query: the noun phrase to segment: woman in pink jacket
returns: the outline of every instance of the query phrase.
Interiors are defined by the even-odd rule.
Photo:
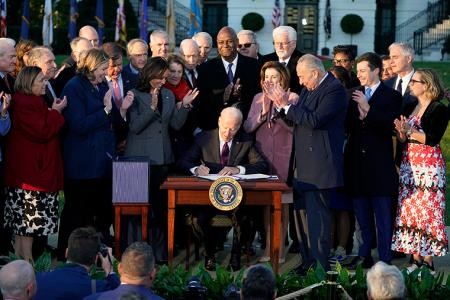
[[[282,180],[287,181],[288,175],[289,164],[292,148],[293,134],[292,136],[293,128],[279,117],[272,100],[277,97],[287,97],[290,103],[295,104],[299,98],[297,94],[289,91],[290,76],[288,70],[279,62],[271,61],[265,63],[261,70],[261,84],[263,92],[255,95],[247,119],[244,123],[244,129],[249,133],[255,133],[256,139],[256,146],[269,165],[270,174],[275,174]],[[284,243],[288,222],[288,203],[292,203],[292,191],[283,193],[282,198],[283,205],[282,212],[280,263],[284,263]],[[261,262],[270,261],[270,220],[269,207],[265,207],[264,218],[266,237],[266,246],[264,255],[258,260]]]

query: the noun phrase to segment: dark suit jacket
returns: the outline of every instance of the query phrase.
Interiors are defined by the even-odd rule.
[[[343,185],[343,153],[344,131],[344,123],[348,101],[346,90],[338,80],[329,72],[327,76],[323,81],[315,90],[310,91],[303,89],[298,103],[290,107],[287,113],[286,118],[294,123],[294,133],[295,155],[297,173],[296,178],[301,189],[306,190],[325,189],[337,187]]]
[[[0,92],[2,92],[2,91],[11,95],[11,97],[13,96],[15,91],[14,90],[15,78],[13,77],[9,74],[7,74],[6,77],[7,83],[8,81],[9,89],[8,87],[5,82],[5,81],[0,78]]]
[[[222,109],[231,106],[237,106],[243,113],[245,119],[250,108],[251,103],[255,94],[257,94],[260,90],[257,60],[238,54],[238,59],[233,82],[240,78],[240,83],[242,87],[240,100],[232,96],[225,106],[223,99],[224,90],[229,85],[227,73],[220,56],[205,62],[198,70],[197,86],[200,92],[198,98],[193,102],[194,108],[194,114],[198,117],[199,127],[204,130],[216,129],[218,125],[217,121]]]
[[[220,162],[220,145],[218,129],[208,131],[204,131],[196,136],[196,139],[194,144],[184,156],[178,161],[177,166],[182,172],[190,173],[190,169],[200,165],[202,160],[209,169],[211,174],[216,174],[223,168]],[[241,131],[239,131],[235,136],[232,142],[228,165],[231,166],[243,166],[246,170],[246,174],[263,173],[267,171],[268,165],[253,145],[253,138],[249,135]]]
[[[128,127],[128,121],[124,120],[120,114],[120,108],[118,108],[113,98],[112,118],[114,129],[115,134],[117,143],[119,143],[125,140],[127,136],[129,128]],[[121,74],[121,78],[123,86],[123,91],[122,100],[126,96],[127,92],[135,88],[138,82],[138,76],[132,73],[122,72]]]
[[[394,127],[394,120],[399,117],[402,100],[400,93],[387,86],[381,82],[369,101],[370,108],[365,120],[359,120],[359,113],[356,101],[350,100],[349,106],[346,119],[346,131],[348,135],[348,140],[345,149],[345,185],[352,197],[371,196],[388,196],[395,195],[398,189],[398,176],[395,168],[393,155],[392,134]],[[357,89],[364,91],[364,86]]]
[[[297,63],[299,59],[304,53],[300,52],[299,50],[295,49],[291,56],[287,65],[290,75],[290,87],[291,91],[296,93],[300,95],[301,92],[303,87],[299,82],[299,79],[297,75],[296,69]],[[272,53],[268,54],[263,57],[260,66],[261,68],[263,64],[268,61],[279,61],[279,59],[275,51]]]
[[[58,268],[51,272],[38,272],[36,275],[37,287],[38,285],[36,296],[32,299],[39,300],[78,300],[92,294],[91,282],[91,278],[85,268],[77,264],[67,264],[62,267]],[[99,292],[114,289],[119,286],[120,280],[116,274],[111,274],[104,280],[96,280],[96,291]]]
[[[68,104],[63,113],[67,126],[67,132],[63,142],[63,157],[65,177],[71,179],[83,179],[104,178],[110,176],[111,168],[112,164],[109,155],[115,156],[115,140],[114,133],[112,129],[112,114],[107,115],[104,110],[103,98],[108,88],[106,83],[99,85],[99,90],[97,91],[88,80],[78,75],[69,81],[63,90],[62,95],[67,97]]]
[[[130,63],[129,63],[123,67],[122,74],[125,73],[130,73],[136,75],[140,74],[139,73],[135,73],[131,70]]]
[[[118,300],[122,295],[130,293],[135,293],[141,295],[145,297],[145,299],[152,300],[164,300],[155,294],[149,289],[144,286],[138,285],[127,284],[123,284],[113,290],[95,294],[84,298],[84,300],[96,300],[94,299],[103,300]]]
[[[402,112],[408,104],[413,103],[418,101],[416,97],[410,94],[410,90],[409,85],[408,85],[402,97],[404,97],[403,98],[401,110]],[[396,88],[395,84],[398,76],[395,76],[389,79],[384,82],[386,86],[390,87],[395,90]]]

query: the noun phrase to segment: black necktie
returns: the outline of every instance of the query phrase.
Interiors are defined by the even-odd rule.
[[[189,74],[190,74],[191,78],[192,87],[195,88],[196,86],[196,82],[195,71],[193,70],[188,70]]]
[[[402,94],[402,80],[401,77],[397,85],[396,90]]]

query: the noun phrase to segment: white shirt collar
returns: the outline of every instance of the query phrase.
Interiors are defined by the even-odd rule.
[[[236,55],[235,59],[231,62],[233,64],[231,68],[234,76],[234,73],[235,75],[237,63],[238,59],[238,55]],[[230,62],[227,61],[221,57],[223,64],[225,68],[225,72],[228,73],[228,64],[229,66]]]
[[[403,78],[399,76],[398,75],[395,84],[394,88],[395,90],[397,86],[400,79],[402,79],[402,95],[404,95],[411,79],[415,72],[415,71],[413,68],[412,71],[403,77]]]
[[[129,67],[130,65],[130,70],[131,70],[133,74],[138,74],[139,73],[139,69],[138,69],[134,67],[133,66],[130,61]]]

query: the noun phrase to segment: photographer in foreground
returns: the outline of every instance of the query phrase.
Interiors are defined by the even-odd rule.
[[[93,228],[82,227],[74,230],[69,237],[66,253],[67,263],[51,272],[45,272],[37,273],[36,279],[37,283],[37,291],[35,300],[46,299],[46,300],[59,299],[71,300],[80,299],[92,294],[99,292],[115,289],[120,283],[118,276],[113,271],[113,258],[111,252],[112,248],[102,248],[98,234]],[[105,280],[99,280],[91,279],[89,272],[96,262],[100,258],[102,268],[107,275]],[[103,256],[100,251],[107,255]]]

